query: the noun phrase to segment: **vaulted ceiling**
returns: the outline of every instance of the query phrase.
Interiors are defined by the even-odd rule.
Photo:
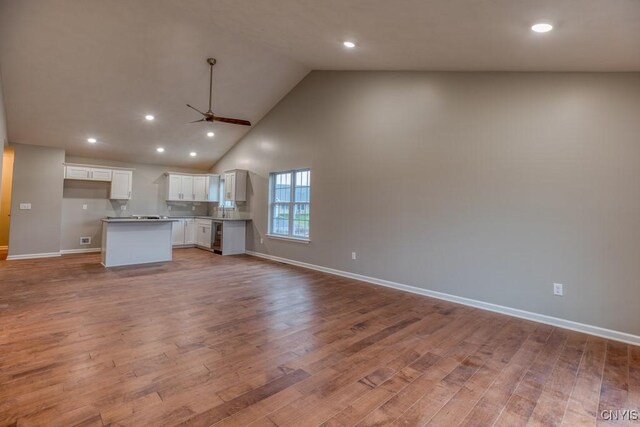
[[[4,88],[10,142],[64,147],[69,154],[125,161],[208,168],[250,129],[226,124],[186,124],[200,117],[185,106],[186,102],[205,110],[208,93],[208,67],[204,59],[212,55],[219,61],[214,70],[214,112],[220,115],[258,121],[312,69],[506,71],[640,71],[640,0],[400,0],[108,0],[0,0],[0,71]],[[540,19],[552,22],[556,28],[548,34],[535,34],[528,28]],[[353,40],[357,46],[349,51],[342,46],[343,40]],[[155,121],[144,121],[145,114],[154,114]],[[88,137],[99,139],[96,144],[87,144]],[[154,150],[161,145],[166,150],[161,155]],[[213,138],[205,136],[208,130],[216,132]]]

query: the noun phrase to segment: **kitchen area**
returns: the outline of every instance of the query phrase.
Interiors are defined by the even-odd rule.
[[[247,224],[252,220],[239,209],[247,200],[248,170],[232,170],[219,174],[178,171],[159,171],[157,166],[139,165],[125,168],[121,167],[74,163],[64,163],[65,203],[75,203],[74,213],[100,209],[89,209],[90,202],[107,210],[106,215],[99,218],[100,232],[96,235],[95,222],[83,218],[84,227],[91,227],[91,236],[79,236],[81,248],[66,251],[66,253],[91,252],[101,252],[101,262],[106,267],[110,267],[172,261],[172,249],[197,248],[221,256],[244,254]]]

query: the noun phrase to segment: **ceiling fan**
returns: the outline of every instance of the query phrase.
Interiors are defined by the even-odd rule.
[[[212,89],[213,67],[216,63],[216,59],[212,58],[208,58],[207,62],[210,66],[210,85],[208,110],[205,112],[201,111],[189,104],[186,104],[188,107],[202,114],[203,118],[190,123],[205,122],[212,122],[216,121],[227,123],[247,126],[251,126],[250,122],[246,120],[222,117],[214,115],[212,111],[211,105],[212,101]]]

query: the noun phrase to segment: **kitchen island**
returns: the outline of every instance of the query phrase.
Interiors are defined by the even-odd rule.
[[[103,226],[102,235],[102,264],[106,267],[132,265],[168,261],[172,261],[172,224],[176,219],[164,218],[149,219],[131,217],[133,218],[108,218],[102,219]]]

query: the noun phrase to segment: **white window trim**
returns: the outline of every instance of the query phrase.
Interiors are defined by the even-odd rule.
[[[267,234],[266,236],[269,238],[279,240],[292,241],[298,243],[307,244],[311,243],[309,239],[294,237],[287,236],[283,235],[273,234]]]
[[[268,222],[267,227],[268,231],[266,234],[267,237],[277,239],[293,241],[300,243],[309,243],[311,235],[310,230],[308,238],[293,236],[295,235],[288,235],[276,234],[271,232],[272,222],[272,205],[277,203],[273,201],[273,193],[275,190],[275,180],[272,179],[273,175],[278,174],[290,173],[292,175],[291,188],[291,199],[294,201],[287,204],[291,205],[295,205],[297,202],[295,201],[293,196],[295,191],[295,172],[310,171],[312,170],[309,168],[298,168],[300,169],[295,169],[280,171],[269,172],[269,184],[268,207]],[[309,202],[299,202],[308,204],[309,208],[309,212],[311,212],[311,190],[309,196]]]

